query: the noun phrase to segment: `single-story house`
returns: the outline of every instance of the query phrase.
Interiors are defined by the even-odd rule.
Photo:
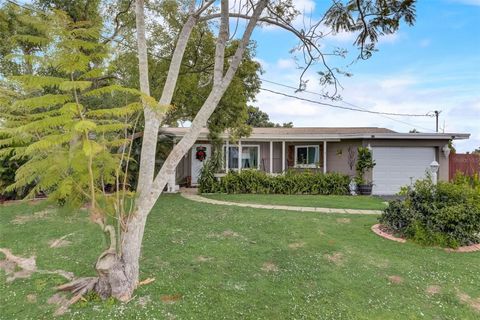
[[[253,128],[250,136],[233,143],[229,141],[227,133],[220,137],[224,140],[222,153],[224,158],[225,171],[248,169],[262,170],[271,174],[280,174],[288,170],[303,170],[307,169],[323,172],[338,172],[354,176],[357,148],[362,146],[371,148],[373,157],[376,164],[368,178],[373,182],[373,195],[391,195],[397,193],[402,186],[409,185],[417,179],[424,177],[432,162],[437,161],[439,165],[438,180],[448,180],[449,170],[449,140],[468,139],[470,135],[462,133],[399,133],[386,128],[372,127],[296,127],[294,128]],[[204,162],[212,153],[212,145],[208,138],[208,130],[204,129],[200,133],[198,140],[177,166],[176,184],[188,181],[192,186],[197,184],[200,170]],[[189,128],[162,128],[162,131],[178,139],[186,133]]]

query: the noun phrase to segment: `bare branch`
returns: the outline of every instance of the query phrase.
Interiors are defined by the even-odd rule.
[[[103,42],[101,43],[106,44],[115,39],[119,33],[123,26],[122,25],[120,21],[120,16],[127,13],[130,9],[133,3],[133,0],[129,0],[125,9],[118,12],[115,17],[114,20],[115,25],[114,30],[111,36],[104,38]]]

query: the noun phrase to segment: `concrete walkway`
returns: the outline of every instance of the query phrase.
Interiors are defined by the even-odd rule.
[[[365,214],[378,215],[383,212],[380,210],[370,210],[352,209],[330,208],[308,207],[291,206],[279,205],[269,205],[246,203],[242,203],[223,201],[206,198],[196,194],[196,189],[190,189],[181,189],[181,195],[185,198],[194,201],[204,203],[219,205],[233,206],[253,208],[263,209],[284,210],[294,211],[311,212],[331,213],[344,214]]]

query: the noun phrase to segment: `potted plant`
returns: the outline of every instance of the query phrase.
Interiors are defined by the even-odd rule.
[[[358,152],[356,166],[356,171],[355,182],[357,185],[356,189],[358,194],[363,195],[371,195],[372,191],[372,187],[373,185],[372,181],[367,181],[365,177],[366,172],[374,168],[375,164],[371,151],[369,147],[359,147]]]

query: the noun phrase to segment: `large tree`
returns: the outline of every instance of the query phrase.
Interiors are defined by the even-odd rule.
[[[248,109],[248,115],[247,124],[253,127],[285,127],[289,128],[293,127],[293,122],[291,122],[280,124],[271,122],[268,114],[260,109],[259,107],[249,106]]]
[[[299,14],[294,8],[291,0],[261,0],[237,2],[231,8],[227,0],[210,0],[181,2],[178,6],[179,17],[177,30],[171,41],[172,52],[162,90],[151,86],[149,74],[148,52],[146,36],[144,0],[135,0],[136,22],[136,36],[138,52],[139,82],[143,107],[143,134],[138,183],[132,211],[118,217],[118,241],[112,238],[112,243],[118,244],[114,249],[105,251],[96,263],[97,277],[78,280],[61,288],[66,289],[70,288],[80,294],[93,289],[104,297],[112,296],[126,302],[131,298],[139,280],[139,261],[144,231],[148,216],[175,170],[176,166],[196,141],[202,128],[206,126],[234,80],[248,51],[252,33],[257,26],[269,24],[282,28],[298,39],[299,43],[294,49],[301,57],[304,64],[304,74],[311,67],[318,67],[321,83],[334,89],[326,93],[335,98],[337,94],[339,69],[327,64],[326,55],[343,55],[343,51],[335,50],[331,52],[325,51],[324,40],[329,33],[342,31],[355,33],[360,59],[368,59],[375,50],[375,45],[381,35],[396,32],[402,20],[412,25],[414,21],[414,0],[335,0],[318,21],[299,29],[292,23]],[[214,40],[215,46],[210,74],[211,82],[187,133],[172,149],[159,171],[155,172],[155,157],[159,131],[172,105],[176,88],[180,88],[179,79],[183,64],[191,62],[186,55],[189,42],[197,26],[216,20],[217,24],[206,24],[218,33]],[[91,156],[93,152],[103,152],[107,149],[95,147],[100,136],[89,133],[98,127],[93,116],[89,123],[74,125],[73,136],[81,132],[84,147],[83,168],[90,179],[86,180],[85,187],[91,193],[90,200],[93,204],[95,200],[96,181],[101,181],[97,164],[91,162],[100,160]],[[199,78],[189,89],[191,95],[203,88],[205,78]],[[231,33],[229,28],[241,18],[244,33]],[[75,97],[79,90],[67,83],[61,87]],[[154,90],[159,92],[158,106],[153,105],[149,97]],[[82,121],[83,111],[77,110],[72,121]],[[112,228],[103,223],[103,229],[113,235]],[[109,163],[113,169],[117,163],[114,156]],[[300,77],[299,90],[304,89],[305,83]],[[71,146],[77,146],[78,139],[73,140]],[[128,91],[131,95],[140,96],[134,91]],[[110,160],[110,152],[104,156]],[[99,217],[100,222],[108,221]],[[74,76],[82,76],[75,71]],[[97,95],[103,91],[94,91]]]

